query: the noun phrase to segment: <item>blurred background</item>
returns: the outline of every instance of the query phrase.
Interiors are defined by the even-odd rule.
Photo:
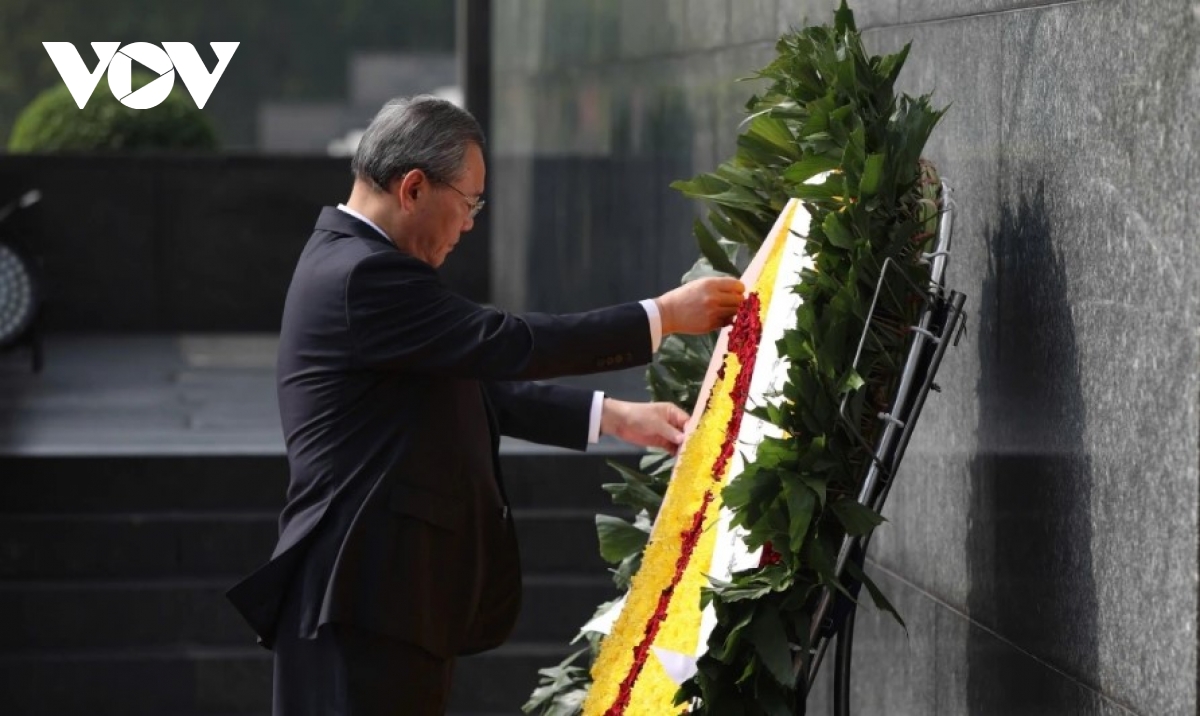
[[[16,716],[268,714],[271,660],[222,598],[225,588],[268,558],[287,475],[274,395],[275,334],[292,268],[320,209],[347,197],[355,136],[387,97],[428,91],[462,102],[489,132],[487,209],[442,271],[448,283],[471,298],[515,310],[567,311],[654,295],[676,285],[698,255],[689,231],[699,209],[667,186],[730,157],[754,82],[735,82],[771,60],[777,37],[790,26],[831,22],[835,0],[464,0],[149,4],[0,1],[0,206],[25,195],[27,204],[0,216],[0,264],[6,313],[0,313],[0,713]],[[954,187],[958,208],[949,284],[968,295],[969,332],[941,366],[943,393],[930,399],[872,546],[871,570],[907,620],[908,634],[869,608],[860,615],[854,662],[854,713],[895,715],[1197,714],[1200,528],[1200,335],[1195,185],[1200,185],[1200,5],[1192,0],[860,0],[852,5],[869,50],[884,54],[914,43],[899,88],[951,107],[925,152]],[[453,707],[458,716],[516,713],[544,668],[572,651],[566,642],[613,589],[597,553],[592,515],[607,508],[605,459],[637,460],[613,442],[576,455],[506,440],[502,459],[522,541],[527,603],[511,643],[460,663]],[[210,40],[241,43],[203,110],[176,82],[176,97],[133,116],[113,100],[103,78],[84,111],[72,103],[41,42],[73,41],[90,67],[95,40],[192,42],[211,69]],[[633,400],[644,395],[635,370],[582,382]],[[827,684],[820,686],[810,713],[829,711]]]
[[[92,4],[67,0],[51,4],[8,0],[0,7],[0,135],[8,139],[19,114],[39,93],[62,84],[41,43],[49,40],[74,42],[90,68],[96,63],[88,48],[91,41],[119,38],[123,44],[138,41],[182,41],[194,43],[210,69],[216,60],[207,42],[225,40],[241,42],[233,65],[206,106],[204,114],[214,127],[221,152],[345,154],[356,130],[360,130],[382,103],[393,96],[427,92],[458,98],[455,58],[455,3],[435,0],[413,0],[398,13],[394,4],[373,0],[338,3],[268,1],[259,3],[219,2],[204,5],[150,4],[133,0],[117,0],[96,13]]]

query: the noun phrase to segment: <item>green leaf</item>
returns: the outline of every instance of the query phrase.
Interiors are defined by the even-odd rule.
[[[856,601],[854,597],[846,588],[834,573],[834,562],[827,551],[823,540],[819,539],[809,540],[806,552],[809,563],[814,571],[819,575],[821,583],[839,592],[852,601]]]
[[[755,684],[754,699],[759,709],[767,716],[794,716],[794,711],[784,694],[788,690],[788,686],[758,678]]]
[[[826,236],[833,245],[839,248],[848,250],[854,248],[855,243],[855,239],[852,233],[843,225],[840,214],[831,211],[826,217],[822,224],[822,228]]]
[[[868,590],[876,607],[892,615],[895,620],[900,624],[907,634],[907,627],[904,621],[895,608],[869,576],[861,569],[854,559],[848,559],[846,565],[846,570],[852,578],[862,583]]]
[[[654,514],[660,509],[663,497],[657,492],[649,487],[651,480],[648,476],[643,475],[639,478],[631,477],[631,474],[641,475],[636,471],[622,464],[609,461],[609,466],[621,472],[625,482],[603,484],[602,488],[611,495],[615,504],[628,506],[638,510],[645,510]]]
[[[736,683],[741,684],[752,678],[756,673],[759,662],[753,659],[747,659],[746,664],[741,674],[738,678]]]
[[[859,536],[867,534],[884,521],[884,518],[874,511],[854,500],[849,498],[844,498],[833,502],[829,505],[848,534]]]
[[[878,193],[883,172],[884,164],[887,157],[882,153],[875,153],[867,156],[859,186],[861,196],[866,197],[873,196]]]
[[[735,575],[734,581],[729,583],[720,583],[714,580],[713,592],[720,596],[722,602],[733,603],[741,601],[758,599],[772,591],[773,587],[771,583],[763,579],[757,573],[747,577]]]
[[[732,184],[712,174],[698,176],[690,181],[675,181],[671,186],[679,190],[689,197],[708,201],[719,205],[752,210],[761,210],[762,199],[753,191],[745,187]]]
[[[770,143],[759,137],[747,134],[741,134],[737,139],[737,159],[748,164],[755,164],[763,166],[772,166],[784,160]]]
[[[721,278],[729,276],[726,272],[715,269],[705,257],[701,256],[689,271],[681,277],[681,283],[685,284],[703,278],[716,277]]]
[[[911,42],[905,45],[900,52],[882,58],[877,70],[878,74],[882,76],[889,85],[895,81],[904,65],[911,48]]]
[[[761,114],[750,121],[747,134],[751,136],[757,136],[766,142],[780,157],[794,157],[798,155],[795,139],[785,122],[767,114]]]
[[[812,477],[801,475],[800,479],[818,498],[821,510],[825,509],[827,489],[827,485],[825,481]]]
[[[836,185],[827,180],[824,184],[811,184],[807,183],[790,186],[788,190],[789,195],[802,201],[819,202],[827,202],[840,201],[842,197],[842,189],[840,185]]]
[[[616,471],[629,483],[634,483],[642,485],[649,485],[654,483],[654,479],[650,475],[629,466],[621,462],[609,459],[605,461],[607,466]]]
[[[621,561],[615,569],[611,570],[614,584],[619,590],[626,591],[630,588],[633,578],[637,573],[641,566],[643,554],[641,550],[631,554]]]
[[[708,214],[708,221],[717,232],[723,237],[734,242],[752,247],[761,244],[762,236],[758,232],[752,231],[747,227],[736,224],[722,212],[714,210]]]
[[[746,409],[747,414],[769,423],[775,423],[775,413],[770,409],[774,406],[767,404]]]
[[[751,621],[755,613],[753,609],[748,609],[730,624],[728,633],[721,645],[721,649],[723,653],[729,653],[735,646],[737,642],[741,637],[745,628]]]
[[[665,480],[661,479],[660,473],[665,472],[669,473],[673,467],[676,458],[664,450],[652,449],[639,459],[639,470],[644,474],[650,475],[654,484],[663,483],[665,490]],[[664,345],[669,341],[663,341]]]
[[[708,195],[726,190],[730,184],[714,175],[708,174],[700,174],[690,180],[678,180],[670,184],[671,187],[693,198],[704,198]]]
[[[739,276],[741,272],[737,268],[731,261],[729,256],[702,221],[696,220],[694,224],[693,231],[702,253],[716,270],[734,276]]]
[[[756,610],[755,617],[750,626],[750,638],[755,650],[772,676],[778,683],[789,686],[793,683],[791,653],[786,635],[784,624],[776,610],[767,607]]]
[[[595,516],[601,556],[610,563],[618,563],[631,554],[639,552],[643,549],[648,541],[649,534],[620,518],[601,514]]]
[[[654,394],[655,400],[668,400],[673,398],[675,394],[687,388],[678,383],[667,369],[656,363],[650,366],[647,372],[647,379]]]
[[[805,155],[802,159],[789,166],[782,174],[783,178],[789,182],[796,183],[802,183],[824,172],[833,170],[838,168],[840,164],[837,160],[826,156],[816,155]]]
[[[537,713],[541,716],[573,716],[581,711],[583,702],[587,694],[587,686],[590,681],[587,670],[581,667],[573,666],[574,662],[590,650],[586,648],[573,653],[557,666],[538,670],[539,686],[531,695],[529,700],[522,707],[522,711],[527,714]]]
[[[816,494],[795,474],[791,474],[784,478],[783,484],[787,502],[789,523],[789,545],[791,552],[798,553],[802,546],[815,512],[817,504]]]
[[[753,170],[728,162],[726,162],[717,167],[714,174],[732,185],[741,186],[753,191],[758,189],[761,182],[757,177],[757,170]]]
[[[745,471],[731,480],[722,490],[722,500],[724,504],[735,511],[739,511],[749,503],[754,486],[753,474],[749,471]]]
[[[852,11],[848,6],[846,0],[841,0],[840,6],[835,12],[834,30],[840,35],[848,33],[858,32],[857,31],[854,15]]]
[[[866,383],[859,373],[850,367],[838,382],[839,388],[839,394],[855,391],[863,387]]]

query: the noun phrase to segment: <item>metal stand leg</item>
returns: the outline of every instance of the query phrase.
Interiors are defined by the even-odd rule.
[[[853,638],[857,607],[852,607],[842,623],[837,633],[837,644],[835,658],[833,711],[835,716],[850,716],[850,688]]]
[[[880,412],[876,417],[882,421],[874,444],[872,460],[865,470],[857,497],[860,504],[880,514],[930,389],[939,390],[933,382],[947,347],[956,344],[965,326],[964,295],[945,289],[944,273],[950,250],[954,204],[944,181],[941,189],[943,213],[939,221],[935,250],[920,257],[930,266],[930,281],[926,288],[900,273],[914,293],[923,293],[925,300],[914,324],[905,327],[912,335],[895,392],[887,412]],[[793,667],[798,693],[807,693],[815,682],[822,661],[836,636],[833,716],[849,716],[853,636],[860,585],[845,575],[850,562],[862,570],[870,532],[865,535],[845,534],[834,564],[833,574],[852,595],[849,599],[829,585],[821,585],[810,620],[806,652],[793,657]],[[875,320],[878,302],[886,285],[887,270],[898,265],[890,257],[883,264],[853,363],[856,369]],[[868,448],[872,448],[849,420],[849,430]],[[846,399],[839,413],[845,418]]]

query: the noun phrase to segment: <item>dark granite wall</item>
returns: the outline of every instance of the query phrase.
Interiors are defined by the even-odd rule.
[[[931,398],[872,547],[875,572],[908,621],[909,635],[870,608],[862,611],[856,645],[854,703],[857,715],[1197,714],[1198,484],[1200,460],[1197,212],[1200,165],[1200,4],[1187,0],[862,0],[854,6],[870,50],[884,52],[915,43],[901,87],[953,106],[926,151],[954,185],[959,208],[950,281],[968,296],[969,332],[941,367],[942,394]],[[651,295],[675,285],[696,255],[688,230],[696,208],[667,186],[670,180],[711,168],[731,151],[750,84],[734,82],[771,58],[773,40],[787,25],[829,21],[835,0],[508,0],[495,4],[491,200],[493,228],[492,288],[497,302],[517,309],[568,310]],[[825,688],[814,696],[813,714],[829,711]]]
[[[348,197],[352,181],[348,159],[274,156],[45,156],[13,155],[0,157],[0,205],[29,188],[38,188],[45,198],[27,214],[32,246],[42,256],[48,299],[44,318],[50,331],[94,332],[277,331],[292,271],[322,206],[335,205]],[[487,299],[486,245],[465,242],[441,270],[448,284],[477,300]]]

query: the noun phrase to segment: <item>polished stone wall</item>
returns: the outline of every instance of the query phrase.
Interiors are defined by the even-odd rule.
[[[40,263],[44,296],[43,324],[49,332],[145,333],[278,331],[286,292],[297,260],[323,206],[337,205],[348,197],[352,181],[348,158],[273,155],[15,155],[0,156],[0,207],[30,189],[39,189],[43,199],[23,215],[19,232]],[[475,300],[487,300],[487,239],[462,245],[439,272],[449,286]]]
[[[926,151],[954,185],[958,208],[950,282],[968,296],[969,332],[940,369],[944,391],[929,402],[871,549],[875,572],[908,621],[908,634],[870,608],[862,610],[855,647],[854,713],[865,715],[1197,714],[1198,480],[1200,469],[1200,341],[1198,317],[1200,142],[1200,5],[1192,0],[860,0],[854,7],[870,50],[883,53],[914,42],[901,87],[952,106]],[[666,185],[712,167],[731,152],[750,84],[734,82],[771,58],[774,38],[789,25],[829,21],[835,0],[506,0],[495,3],[492,150],[493,294],[498,303],[520,309],[569,310],[648,295],[673,287],[696,255],[688,229],[697,209]],[[829,712],[824,685],[809,713]]]

